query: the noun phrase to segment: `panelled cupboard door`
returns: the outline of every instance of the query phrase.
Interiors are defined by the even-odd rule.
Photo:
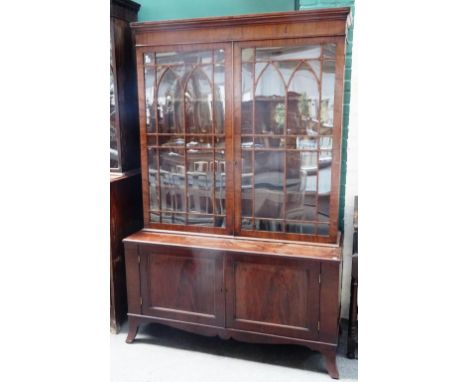
[[[318,336],[319,300],[319,274],[320,266],[319,262],[270,256],[256,255],[226,254],[226,323],[228,328],[259,332],[283,336],[315,340]]]
[[[141,279],[142,313],[144,315],[210,325],[224,326],[223,262],[222,253],[208,250],[199,250],[188,248],[175,248],[167,246],[140,246],[140,255],[141,259],[140,270]]]
[[[232,137],[231,109],[232,57],[230,44],[183,44],[181,45],[137,48],[140,124],[140,137],[142,148],[142,176],[144,200],[145,227],[220,234],[230,233],[232,229],[233,206]]]

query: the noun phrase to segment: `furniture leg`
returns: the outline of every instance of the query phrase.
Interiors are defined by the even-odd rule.
[[[347,357],[351,359],[356,359],[357,337],[357,324],[358,326],[357,317],[357,300],[358,286],[358,282],[353,276],[351,286],[351,296],[349,317],[348,326],[348,336]]]
[[[322,355],[324,356],[327,371],[331,378],[335,379],[339,379],[339,375],[336,363],[336,351],[322,351]]]
[[[126,343],[130,343],[129,344],[133,342],[136,336],[139,326],[140,322],[139,322],[138,318],[134,317],[128,317],[128,325],[129,325],[128,329],[128,333],[126,341]]]

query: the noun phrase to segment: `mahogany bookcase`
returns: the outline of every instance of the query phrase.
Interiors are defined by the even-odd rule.
[[[124,239],[127,280],[129,329],[127,342],[132,342],[141,323],[156,322],[204,335],[254,342],[303,345],[323,353],[330,376],[339,378],[335,360],[339,326],[342,255],[338,218],[345,45],[349,8],[156,22],[132,23],[136,50],[140,128],[144,229]]]

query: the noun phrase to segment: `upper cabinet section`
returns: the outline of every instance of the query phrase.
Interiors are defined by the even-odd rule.
[[[327,10],[132,24],[136,43],[142,171],[145,223],[146,228],[165,229],[274,239],[331,243],[337,240],[344,58],[346,23],[349,12],[348,8]]]

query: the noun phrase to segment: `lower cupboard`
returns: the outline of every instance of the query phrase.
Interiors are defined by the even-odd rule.
[[[338,378],[336,355],[340,307],[341,249],[338,245],[287,244],[271,241],[260,241],[230,238],[218,238],[189,235],[151,233],[142,231],[124,239],[127,281],[129,330],[127,343],[133,342],[140,324],[155,322],[207,336],[218,336],[224,339],[232,338],[240,341],[260,343],[303,345],[324,355],[328,372],[332,378]]]

